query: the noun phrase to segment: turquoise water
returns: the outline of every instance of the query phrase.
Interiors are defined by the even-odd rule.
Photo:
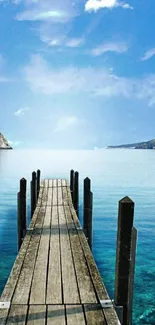
[[[26,151],[0,151],[0,294],[2,291],[17,253],[16,193],[19,187],[19,178],[26,177],[30,182],[31,172],[39,168],[42,170],[42,177],[68,177],[70,168],[77,169],[80,173],[80,217],[82,221],[82,186],[83,178],[87,176],[91,177],[94,196],[93,240],[93,250],[94,256],[111,298],[113,298],[114,290],[114,274],[115,266],[116,236],[118,201],[124,196],[128,195],[135,201],[135,225],[138,230],[138,242],[136,264],[135,284],[134,307],[134,320],[133,324],[154,325],[155,321],[155,243],[155,151],[144,150],[106,150],[85,151],[70,151],[66,152],[52,151]]]

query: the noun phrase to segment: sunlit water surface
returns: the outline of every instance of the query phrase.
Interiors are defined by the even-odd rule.
[[[94,193],[93,239],[93,253],[103,279],[111,298],[113,298],[114,292],[115,255],[116,251],[116,232],[117,222],[118,200],[127,195],[131,197],[135,203],[135,225],[138,230],[138,241],[136,265],[134,306],[134,324],[155,325],[155,214],[155,151],[143,150],[108,150],[87,151],[38,151],[26,150],[0,151],[0,295],[2,291],[11,269],[17,253],[17,202],[16,195],[19,188],[19,178],[26,177],[29,183],[32,171],[40,168],[42,172],[42,177],[54,178],[69,177],[69,170],[73,169],[80,171],[80,217],[82,222],[82,185],[84,177],[89,176],[92,181],[92,189]]]

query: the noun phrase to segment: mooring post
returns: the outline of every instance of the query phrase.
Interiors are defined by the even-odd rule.
[[[22,178],[20,181],[20,190],[18,193],[17,199],[18,213],[18,250],[19,250],[23,241],[26,231],[27,226],[26,209],[26,192],[27,182],[25,178]]]
[[[32,174],[31,189],[31,219],[32,217],[36,207],[37,199],[37,179],[35,170]]]
[[[73,202],[74,198],[74,170],[71,170],[70,173],[70,187],[72,199]]]
[[[88,242],[91,249],[92,247],[92,212],[93,196],[92,192],[90,190],[91,186],[91,182],[89,178],[85,178],[84,181],[84,209],[83,220],[83,224],[84,232],[88,240]]]
[[[79,174],[76,170],[74,180],[74,208],[77,214],[78,217],[79,211],[78,212],[79,205]]]
[[[134,203],[128,196],[119,201],[118,224],[117,241],[116,264],[115,287],[115,293],[114,302],[116,306],[123,306],[123,314],[122,318],[123,320],[122,325],[132,325],[129,321],[128,307],[129,295],[129,286],[131,271],[131,260],[132,238],[133,223],[134,215]],[[130,302],[132,300],[130,296]],[[130,307],[131,310],[131,304]]]
[[[40,187],[40,183],[41,171],[39,170],[37,170],[37,200],[39,196]]]
[[[136,257],[137,239],[137,229],[133,227],[132,232],[131,250],[130,259],[131,262],[130,267],[129,283],[128,286],[128,302],[127,313],[127,317],[128,323],[126,324],[132,325],[132,318],[133,304],[134,288],[134,284],[135,266]]]

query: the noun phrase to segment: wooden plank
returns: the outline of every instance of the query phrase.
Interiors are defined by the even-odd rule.
[[[49,187],[49,179],[45,179],[44,182],[44,187],[47,188]]]
[[[63,203],[64,205],[68,205],[68,199],[67,188],[66,187],[62,187],[62,191]]]
[[[58,205],[62,205],[63,203],[62,191],[62,187],[58,187]]]
[[[58,205],[58,188],[57,187],[53,187],[53,206],[56,205]]]
[[[68,204],[72,206],[73,204],[71,192],[69,185],[66,187],[68,200],[69,203]]]
[[[70,207],[68,206],[64,206],[65,215],[67,224],[67,228],[70,229],[75,229],[75,225],[73,219],[72,220],[72,215],[70,209]]]
[[[49,247],[50,231],[51,213],[51,209],[52,208],[48,207],[46,209],[44,221],[43,228],[41,236],[39,248],[38,252],[35,266],[34,270],[30,299],[30,304],[45,304],[46,296],[46,281],[47,271],[48,261]]]
[[[21,325],[26,325],[26,323],[27,311],[28,307],[24,305],[18,306],[20,305],[13,305],[15,306],[11,306],[11,307],[7,321],[6,325],[12,325],[16,324]]]
[[[89,305],[85,305],[84,308],[87,324],[88,325],[107,325],[107,324],[104,317],[101,306],[98,304],[87,304]]]
[[[58,187],[62,187],[62,180],[60,179],[57,180],[57,185]]]
[[[99,301],[102,300],[109,300],[109,297],[105,288],[103,284],[102,279],[100,275],[93,257],[89,247],[85,236],[83,232],[79,230],[78,233],[83,250],[87,263],[92,280],[96,291],[97,296]]]
[[[76,304],[80,302],[79,294],[78,290],[76,277],[75,272],[72,255],[68,231],[65,219],[63,206],[59,206],[58,209],[59,215],[60,235],[61,255],[62,273],[63,289],[64,303],[67,304]]]
[[[76,274],[80,293],[81,301],[83,304],[88,303],[96,303],[97,301],[96,296],[91,278],[88,267],[86,261],[77,232],[76,230],[70,230],[69,232],[72,250],[73,257],[75,265]]]
[[[57,179],[54,179],[53,182],[53,187],[57,187],[58,186]]]
[[[48,195],[49,188],[45,187],[44,188],[42,196],[42,206],[46,206],[47,205]]]
[[[47,319],[47,325],[67,325],[66,321],[65,314],[64,306],[62,304],[61,306],[57,305],[58,306],[48,306]]]
[[[66,179],[62,179],[62,181],[61,179],[62,187],[64,187],[68,186],[67,180]]]
[[[52,214],[51,231],[50,244],[49,265],[48,273],[47,290],[47,296],[46,303],[49,304],[61,304],[62,302],[62,286],[61,275],[60,254],[60,241],[59,237],[58,218],[58,209],[55,205],[52,209]]]
[[[44,305],[39,305],[41,306],[35,305],[36,306],[31,305],[29,309],[27,324],[28,325],[45,325],[46,323],[46,306]]]
[[[111,308],[105,308],[103,311],[103,312],[105,316],[106,321],[108,325],[121,325],[120,320],[119,322],[117,314],[114,308],[113,307]]]
[[[53,180],[51,179],[49,179],[49,187],[53,187]]]
[[[40,241],[41,234],[42,230],[42,225],[44,220],[45,212],[45,207],[41,207],[36,224],[36,228],[33,231],[31,239],[29,244],[21,271],[15,291],[13,297],[13,304],[27,304],[28,302],[30,291],[32,279],[35,263],[36,258]]]
[[[53,205],[52,204],[53,196],[53,189],[54,188],[50,187],[48,189],[47,204],[49,206]]]
[[[73,325],[77,324],[80,325],[84,325],[86,324],[85,321],[83,310],[81,305],[69,305],[71,306],[66,306],[67,325]]]
[[[43,186],[40,186],[40,189],[38,198],[37,203],[37,207],[41,206],[42,202],[42,199],[44,188]]]
[[[41,179],[40,183],[40,187],[45,187],[45,180],[43,179]]]
[[[6,322],[9,311],[8,309],[0,309],[0,324],[2,325],[6,325]]]
[[[75,211],[73,206],[72,205],[68,206],[70,207],[70,209],[73,221],[74,221],[75,226],[77,229],[81,228],[82,230],[80,222]]]
[[[28,248],[31,237],[32,231],[27,231],[24,241],[22,245],[18,254],[11,272],[7,282],[5,286],[4,290],[0,299],[1,302],[6,302],[11,301],[16,285],[20,274],[24,259],[26,255],[27,249]]]
[[[58,228],[59,222],[58,218],[59,220],[58,213],[58,207],[56,206],[52,206],[52,211],[51,226],[52,228],[56,228],[54,227]]]

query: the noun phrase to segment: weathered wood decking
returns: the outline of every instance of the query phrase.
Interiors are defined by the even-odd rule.
[[[101,306],[101,301],[110,299],[103,284],[89,247],[85,236],[73,207],[70,190],[66,180],[43,180],[41,184],[38,202],[31,222],[7,283],[0,299],[0,325],[10,325],[14,324],[27,325],[107,325],[116,325],[120,324],[115,311],[114,307],[106,308]]]

